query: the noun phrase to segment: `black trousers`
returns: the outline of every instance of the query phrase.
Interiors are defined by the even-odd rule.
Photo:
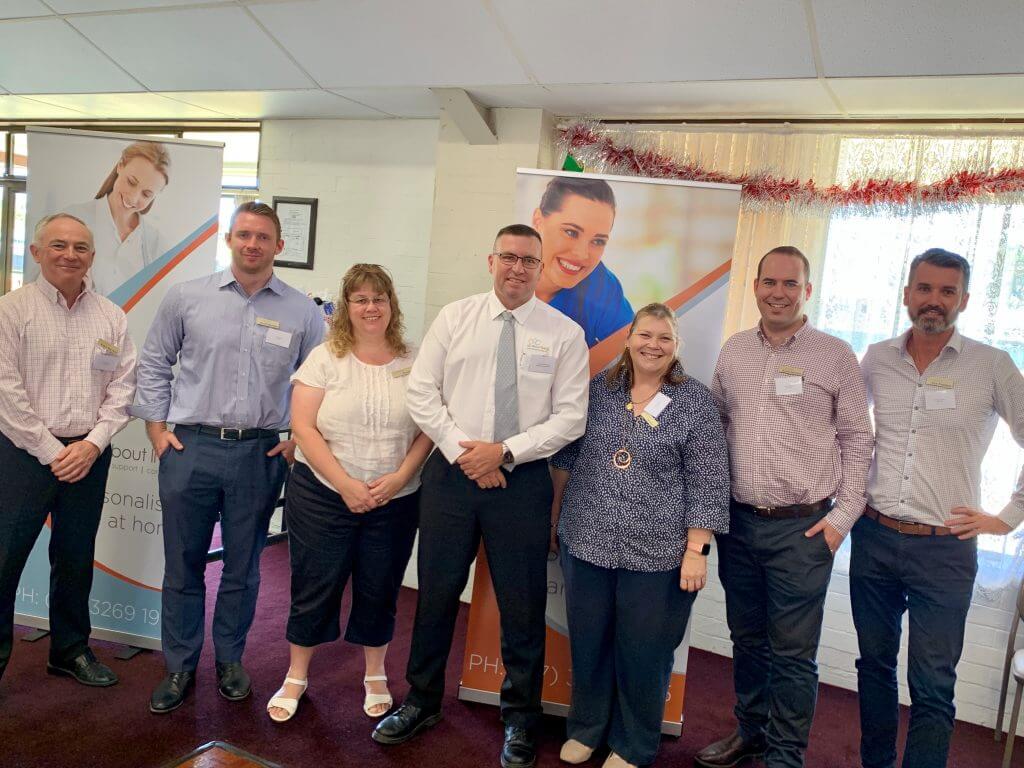
[[[340,638],[339,614],[344,588],[352,576],[352,604],[345,635],[346,642],[376,648],[390,642],[394,632],[397,598],[416,534],[419,492],[393,499],[383,506],[360,514],[350,512],[339,493],[322,483],[306,464],[297,461],[286,489],[286,504],[291,572],[291,605],[286,634],[288,641],[298,646],[311,647]]]
[[[428,710],[439,710],[444,690],[445,670],[459,607],[459,597],[467,581],[469,568],[483,539],[500,614],[502,658],[506,673],[501,692],[501,714],[505,723],[531,728],[540,716],[544,660],[547,557],[553,489],[546,460],[522,464],[506,475],[507,489],[481,489],[456,465],[450,465],[438,450],[428,460],[423,471],[418,560],[419,594],[407,675],[411,689],[407,701]]]
[[[15,598],[21,573],[48,515],[53,516],[49,550],[50,563],[49,620],[51,637],[50,660],[61,664],[74,658],[86,649],[91,628],[88,600],[92,584],[95,541],[104,502],[104,493],[112,455],[109,447],[101,453],[85,477],[74,483],[58,482],[50,468],[0,434],[0,465],[3,469],[3,481],[0,485],[0,678],[6,668],[12,649]]]

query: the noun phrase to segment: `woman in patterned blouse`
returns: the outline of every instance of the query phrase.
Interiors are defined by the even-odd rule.
[[[706,553],[713,531],[728,531],[729,483],[727,448],[719,415],[707,387],[684,374],[676,355],[678,344],[676,318],[664,304],[651,304],[639,310],[631,323],[625,349],[615,367],[591,380],[587,432],[552,458],[555,493],[553,508],[564,576],[573,674],[573,697],[561,759],[580,764],[605,743],[612,749],[604,768],[645,765],[654,761],[676,648],[682,641],[696,594],[706,583]]]

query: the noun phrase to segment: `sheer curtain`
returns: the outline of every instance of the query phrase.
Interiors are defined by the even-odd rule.
[[[848,340],[860,356],[869,344],[902,333],[910,326],[901,297],[911,257],[933,246],[961,253],[971,264],[970,302],[957,324],[963,334],[1008,351],[1020,368],[1024,368],[1024,205],[980,203],[945,211],[833,213],[826,240],[817,316],[818,327]],[[1024,165],[1024,139],[1003,137],[897,136],[841,138],[836,173],[837,183],[846,184],[857,179],[885,176],[928,183],[960,171]],[[1017,531],[1006,537],[984,536],[979,542],[979,571],[974,604],[1011,610],[1024,564],[1024,540]],[[1005,506],[1024,462],[1024,451],[1014,441],[1006,424],[1001,421],[983,464],[981,504],[987,512],[998,512]]]
[[[1024,369],[1024,206],[980,203],[949,211],[894,211],[824,212],[741,208],[734,252],[724,336],[754,325],[759,319],[751,288],[759,256],[778,244],[797,245],[810,259],[814,292],[807,311],[817,326],[848,341],[861,356],[869,343],[896,335],[909,327],[901,297],[910,257],[935,245],[962,253],[972,263],[971,300],[958,325],[964,334],[1007,350]],[[802,180],[812,178],[819,187],[881,177],[929,183],[958,171],[1024,166],[1024,139],[998,129],[951,125],[904,132],[892,127],[818,126],[807,127],[687,126],[604,126],[611,137],[693,162],[713,170],[735,174],[768,170],[775,175]],[[1007,537],[982,537],[976,603],[1010,610],[1024,563],[1024,539],[1016,532]],[[983,464],[982,505],[989,512],[1001,511],[1013,489],[1024,455],[1002,422]],[[837,554],[836,569],[841,572],[848,570],[848,545]],[[615,172],[598,166],[587,166],[588,172]]]

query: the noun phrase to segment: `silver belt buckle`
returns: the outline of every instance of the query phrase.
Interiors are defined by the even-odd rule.
[[[772,517],[775,507],[772,507],[754,507],[757,511],[761,512],[768,517]]]
[[[242,429],[238,428],[221,428],[220,433],[220,440],[227,440],[236,441],[241,440]],[[232,437],[230,433],[235,433]]]

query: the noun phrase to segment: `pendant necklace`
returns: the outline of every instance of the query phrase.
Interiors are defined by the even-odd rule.
[[[651,401],[660,389],[660,385],[649,397],[638,401],[629,400],[625,405],[626,419],[623,425],[621,447],[613,453],[612,460],[613,466],[618,469],[624,471],[631,465],[633,457],[628,447],[633,434],[637,416],[646,404]]]

